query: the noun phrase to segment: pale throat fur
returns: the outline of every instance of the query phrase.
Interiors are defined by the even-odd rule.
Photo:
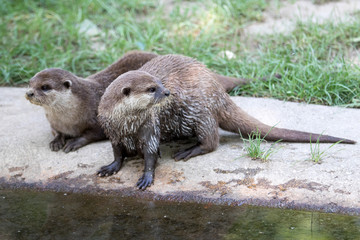
[[[84,115],[81,109],[84,107],[82,103],[75,94],[74,95],[70,89],[69,90],[58,92],[60,91],[50,90],[46,97],[50,100],[48,104],[43,105],[45,112],[47,118],[50,123],[51,127],[57,131],[65,134],[71,136],[79,136],[83,130],[84,130],[82,126],[87,126],[88,116]]]

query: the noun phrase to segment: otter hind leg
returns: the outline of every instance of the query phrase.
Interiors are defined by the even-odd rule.
[[[186,149],[183,149],[174,154],[173,157],[175,160],[176,161],[181,161],[179,160],[187,161],[189,158],[206,153],[207,152],[203,152],[200,146],[201,145],[196,145]]]
[[[175,161],[181,160],[186,161],[191,158],[200,155],[208,153],[214,151],[217,147],[219,143],[219,139],[218,126],[217,122],[213,119],[207,117],[207,120],[202,122],[197,123],[198,127],[196,131],[196,135],[199,143],[189,148],[179,151],[173,155]],[[205,119],[204,117],[200,119]]]

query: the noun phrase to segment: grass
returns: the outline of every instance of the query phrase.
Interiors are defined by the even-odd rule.
[[[266,142],[265,138],[271,130],[263,137],[261,137],[261,133],[257,130],[250,133],[248,138],[244,138],[240,132],[240,136],[244,144],[244,148],[247,156],[254,160],[260,160],[263,162],[268,162],[270,156],[277,150],[274,148],[281,140],[275,142],[267,149],[262,148]],[[341,142],[341,140],[331,145],[325,150],[321,150],[319,141],[320,137],[317,139],[315,143],[312,143],[310,135],[310,160],[315,163],[318,164],[322,163],[323,159],[327,156],[327,151],[333,147]]]
[[[343,23],[326,22],[322,24],[298,23],[294,32],[286,35],[280,34],[269,35],[265,37],[244,35],[242,29],[251,22],[264,20],[262,13],[270,6],[267,0],[248,0],[240,1],[230,0],[192,1],[176,1],[170,6],[160,5],[157,0],[140,1],[110,0],[90,0],[68,1],[42,0],[38,1],[22,0],[0,0],[0,37],[0,85],[17,85],[26,83],[36,72],[48,67],[61,67],[80,76],[87,76],[107,66],[128,50],[139,49],[156,52],[160,54],[175,53],[182,54],[197,58],[215,71],[227,75],[255,78],[279,73],[283,76],[281,80],[273,78],[266,82],[257,81],[231,93],[235,95],[269,97],[292,101],[341,106],[360,107],[360,68],[348,62],[349,56],[357,55],[357,50],[360,45],[360,14],[354,15],[354,20]],[[79,25],[85,20],[90,20],[103,32],[97,36],[88,36],[79,32]],[[236,54],[237,59],[224,59],[218,55],[222,50],[230,50]],[[328,1],[316,1],[322,3]]]
[[[242,92],[236,91],[233,94],[246,94],[254,96],[269,97],[273,97],[287,100],[328,105],[347,105],[353,104],[360,99],[360,88],[358,87],[360,82],[360,70],[359,66],[353,65],[344,59],[348,55],[352,52],[356,52],[357,46],[352,40],[355,36],[360,36],[360,25],[356,22],[349,22],[336,24],[330,22],[318,25],[309,23],[299,23],[292,35],[273,35],[264,40],[258,40],[259,51],[251,55],[252,59],[246,60],[249,65],[253,65],[252,76],[271,74],[275,72],[282,74],[283,78],[280,80],[272,79],[268,82],[260,82],[241,89]]]
[[[310,160],[314,162],[315,163],[320,164],[326,155],[326,152],[333,147],[338,144],[341,143],[341,140],[335,143],[334,143],[327,148],[328,149],[322,150],[320,149],[320,145],[319,141],[320,137],[317,139],[316,143],[313,144],[311,141],[311,135],[310,138]]]
[[[257,128],[257,132],[254,131],[249,134],[248,138],[244,138],[240,132],[240,136],[244,144],[244,148],[247,154],[246,155],[252,159],[255,160],[259,159],[263,162],[267,162],[269,159],[270,155],[274,153],[275,149],[274,150],[275,145],[281,141],[282,140],[279,140],[274,143],[266,150],[262,148],[262,145],[266,142],[265,138],[271,130],[263,137],[261,137],[261,134]]]

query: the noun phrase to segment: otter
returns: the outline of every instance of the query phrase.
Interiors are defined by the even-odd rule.
[[[50,143],[50,149],[53,151],[58,151],[62,149],[66,153],[76,150],[92,142],[107,139],[97,120],[97,110],[100,99],[106,88],[110,83],[120,75],[131,70],[136,70],[152,59],[160,56],[153,53],[138,51],[133,51],[126,54],[117,61],[105,69],[86,78],[79,77],[65,70],[54,68],[46,69],[36,74],[29,82],[30,87],[25,96],[31,103],[44,107],[47,118],[51,126],[54,138]],[[252,79],[235,78],[223,76],[213,73],[214,76],[227,91],[231,90],[236,86],[248,83]]]
[[[208,153],[215,150],[219,143],[218,127],[234,133],[240,133],[244,136],[257,129],[266,140],[281,140],[291,142],[310,142],[311,138],[327,143],[342,141],[342,143],[354,144],[354,141],[330,136],[273,127],[267,125],[250,116],[235,104],[211,72],[201,63],[191,58],[179,55],[167,55],[153,59],[137,70],[126,73],[120,76],[109,85],[100,101],[98,119],[112,145],[114,156],[113,162],[103,167],[97,172],[98,176],[103,177],[117,173],[122,166],[125,158],[138,154],[144,158],[145,162],[144,173],[137,183],[138,189],[145,189],[153,183],[155,164],[160,155],[159,146],[160,142],[165,142],[180,138],[193,137],[197,138],[197,144],[174,154],[175,160],[187,160],[192,157]]]
[[[158,56],[158,55],[151,53],[135,51],[127,54],[105,69],[84,79],[77,76],[65,70],[53,68],[43,70],[36,74],[29,82],[30,89],[26,93],[25,97],[32,103],[44,107],[45,113],[53,132],[54,138],[49,144],[52,151],[58,151],[62,148],[65,153],[76,150],[92,142],[107,139],[97,120],[97,110],[100,99],[106,88],[116,77],[130,70],[134,70],[139,68],[150,60]]]

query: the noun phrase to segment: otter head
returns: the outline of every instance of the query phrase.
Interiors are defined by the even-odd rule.
[[[136,112],[149,109],[155,106],[160,106],[170,94],[169,90],[165,88],[160,80],[146,72],[140,71],[131,71],[121,75],[109,85],[102,97],[99,107],[99,112],[103,113],[107,112],[111,115],[117,115]]]
[[[71,93],[71,87],[74,81],[76,81],[76,76],[69,72],[61,69],[51,68],[50,69],[46,69],[39,72],[29,81],[29,90],[27,91],[25,96],[27,100],[34,104],[42,106],[51,106],[61,102],[64,94],[66,95]]]

